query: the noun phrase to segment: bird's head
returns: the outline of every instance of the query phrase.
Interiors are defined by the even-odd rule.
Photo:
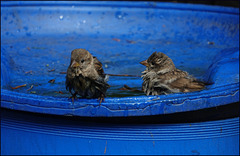
[[[73,50],[71,54],[71,58],[70,67],[73,69],[80,69],[81,71],[86,69],[91,65],[93,64],[93,57],[87,50],[83,49],[77,49]]]
[[[148,59],[141,62],[140,63],[145,66],[146,66],[149,71],[154,71],[159,73],[159,72],[163,74],[173,70],[175,69],[175,66],[173,62],[168,56],[163,53],[159,52],[154,52]]]

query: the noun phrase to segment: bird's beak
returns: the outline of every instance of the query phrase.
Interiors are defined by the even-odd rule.
[[[139,63],[143,65],[147,67],[150,65],[146,62],[148,61],[146,60],[143,61]]]
[[[74,60],[71,65],[71,67],[79,67],[81,65]]]

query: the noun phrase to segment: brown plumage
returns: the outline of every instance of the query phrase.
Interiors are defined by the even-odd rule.
[[[147,60],[140,62],[142,64],[146,66],[146,70],[142,72],[143,83],[142,84],[142,88],[146,95],[157,95],[174,93],[183,92],[188,92],[199,91],[205,88],[205,84],[203,82],[199,81],[192,76],[190,76],[187,72],[183,71],[180,70],[176,68],[173,62],[168,56],[163,53],[159,52],[154,52]]]
[[[80,95],[83,98],[99,98],[100,100],[100,104],[104,98],[107,90],[110,86],[107,83],[108,76],[104,73],[101,62],[95,57],[92,56],[87,50],[83,49],[76,49],[71,52],[71,61],[69,66],[67,70],[66,81],[66,88],[72,95],[72,99],[76,98],[76,95]]]

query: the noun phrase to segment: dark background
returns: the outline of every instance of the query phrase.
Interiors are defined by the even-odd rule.
[[[200,4],[213,5],[223,6],[232,7],[239,8],[239,0],[159,0],[154,2],[167,2],[182,3]]]

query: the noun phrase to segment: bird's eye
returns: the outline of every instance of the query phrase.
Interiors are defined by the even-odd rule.
[[[151,62],[151,65],[155,65],[155,63],[153,62]]]
[[[82,59],[81,62],[82,63],[85,61]]]

